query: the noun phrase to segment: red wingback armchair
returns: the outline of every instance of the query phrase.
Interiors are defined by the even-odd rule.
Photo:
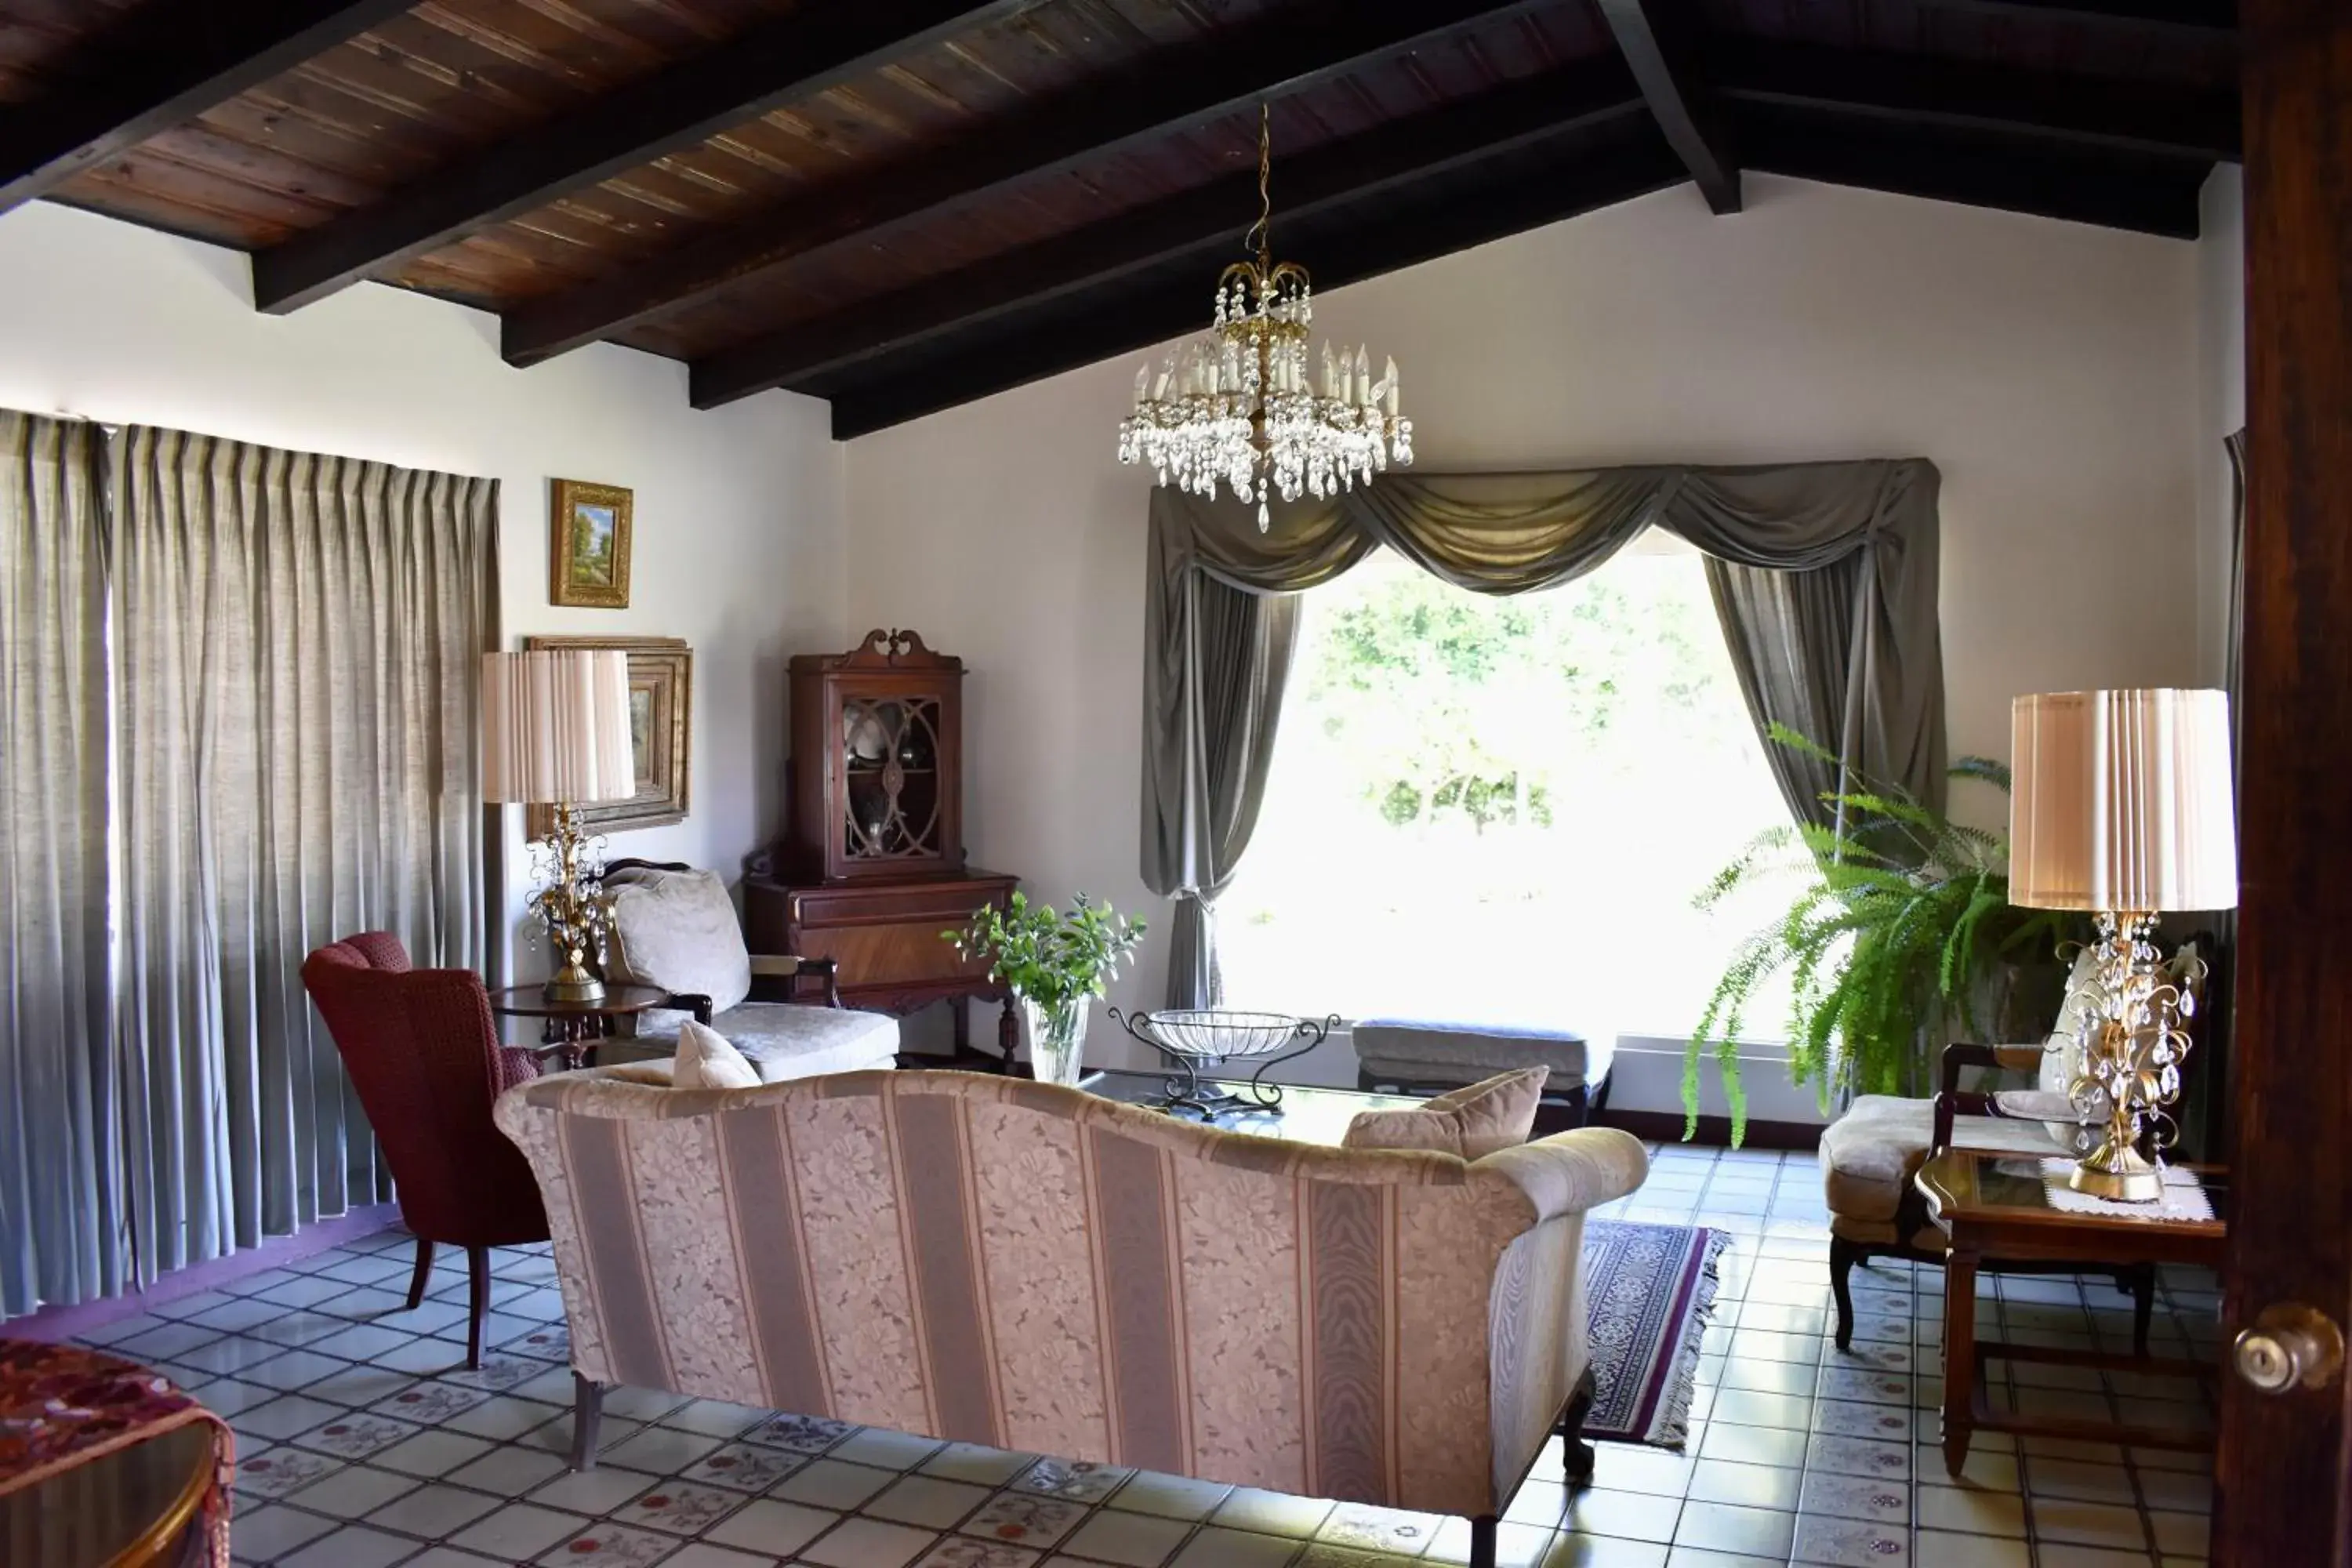
[[[401,942],[387,932],[363,932],[315,951],[302,965],[302,982],[329,1028],[392,1173],[404,1220],[418,1239],[407,1309],[423,1300],[436,1243],[466,1247],[471,1278],[467,1366],[478,1368],[489,1284],[488,1247],[548,1240],[550,1230],[536,1180],[519,1149],[494,1127],[490,1109],[504,1089],[539,1075],[538,1060],[527,1050],[501,1047],[482,981],[469,970],[414,969]]]

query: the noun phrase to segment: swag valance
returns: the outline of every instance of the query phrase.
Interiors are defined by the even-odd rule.
[[[1791,812],[1801,820],[1826,820],[1822,796],[1854,771],[1895,783],[1940,808],[1945,777],[1943,690],[1937,618],[1937,470],[1926,458],[1729,468],[1654,466],[1517,474],[1394,475],[1333,500],[1276,506],[1262,536],[1252,507],[1156,489],[1150,498],[1142,783],[1142,878],[1154,891],[1177,898],[1169,1005],[1208,1005],[1218,993],[1208,905],[1228,883],[1255,825],[1297,628],[1297,594],[1334,579],[1380,547],[1389,547],[1457,586],[1499,595],[1554,587],[1596,569],[1648,527],[1663,527],[1706,553],[1709,582],[1745,700],[1759,727],[1776,721],[1817,740],[1840,758],[1837,769],[1776,746],[1766,752]]]

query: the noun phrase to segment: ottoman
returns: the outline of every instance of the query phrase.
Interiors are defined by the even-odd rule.
[[[1359,1021],[1351,1032],[1360,1064],[1359,1087],[1366,1091],[1433,1095],[1508,1071],[1541,1065],[1551,1069],[1535,1126],[1539,1136],[1585,1125],[1591,1114],[1605,1107],[1614,1047],[1592,1042],[1573,1030],[1542,1026],[1380,1018]]]

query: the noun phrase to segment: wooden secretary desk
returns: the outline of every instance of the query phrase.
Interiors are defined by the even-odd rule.
[[[795,656],[790,664],[791,722],[786,835],[781,843],[746,859],[744,887],[746,932],[753,951],[833,958],[845,1005],[902,1016],[943,1000],[953,1007],[957,1057],[971,1057],[970,1010],[975,998],[999,1002],[997,1048],[1009,1070],[1019,1036],[1011,994],[987,979],[985,965],[964,962],[940,933],[964,926],[979,907],[1007,904],[1017,879],[967,867],[961,836],[961,659],[930,651],[914,631],[877,629],[846,654]]]

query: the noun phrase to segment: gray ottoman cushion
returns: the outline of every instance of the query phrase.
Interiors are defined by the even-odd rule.
[[[1371,1018],[1354,1025],[1353,1042],[1360,1064],[1368,1074],[1411,1082],[1473,1083],[1497,1073],[1541,1065],[1551,1069],[1547,1092],[1557,1094],[1601,1080],[1609,1073],[1613,1047],[1591,1042],[1572,1030],[1516,1026]]]

